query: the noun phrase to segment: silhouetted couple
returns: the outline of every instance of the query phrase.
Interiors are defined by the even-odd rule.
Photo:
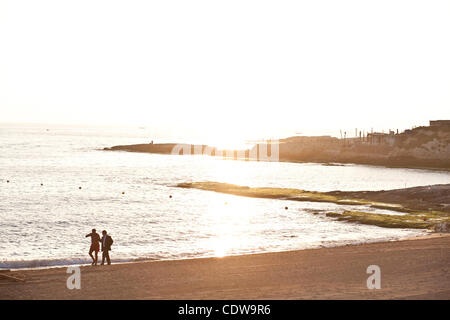
[[[113,243],[113,239],[108,235],[106,230],[102,230],[102,239],[96,231],[96,229],[92,229],[91,233],[86,235],[86,237],[91,237],[91,244],[89,254],[93,261],[91,265],[97,265],[98,258],[98,254],[101,243],[102,259],[101,265],[104,265],[105,259],[106,259],[108,265],[110,265],[111,261],[109,256],[109,252]],[[95,253],[95,256],[92,254]]]

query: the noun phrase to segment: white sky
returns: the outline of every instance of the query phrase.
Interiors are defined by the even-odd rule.
[[[4,1],[0,0],[0,122],[27,122],[113,124],[134,124],[174,130],[193,130],[205,135],[254,136],[279,136],[312,131],[327,133],[331,130],[362,128],[390,129],[426,124],[429,119],[450,119],[450,1],[379,1],[253,1],[243,0],[211,1],[100,1],[96,0],[82,1]]]

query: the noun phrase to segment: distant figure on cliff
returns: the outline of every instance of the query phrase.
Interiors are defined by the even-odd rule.
[[[96,229],[92,229],[92,231],[91,233],[86,235],[86,237],[91,237],[91,244],[89,252],[89,254],[92,259],[93,260],[92,265],[97,265],[98,258],[98,254],[100,247],[99,242],[100,244],[100,237],[98,233],[96,233]],[[93,256],[93,252],[95,253],[95,257]]]
[[[109,255],[109,251],[111,250],[111,246],[113,243],[113,239],[108,235],[106,230],[103,230],[102,233],[103,236],[101,240],[102,260],[101,266],[102,264],[103,266],[106,258],[108,265],[112,264],[111,263]]]

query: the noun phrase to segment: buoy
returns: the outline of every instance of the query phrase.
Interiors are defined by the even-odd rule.
[[[170,195],[169,198],[172,198],[172,195]]]
[[[43,186],[43,183],[39,184],[42,186]]]
[[[82,188],[80,185],[79,189],[81,190]]]
[[[125,192],[122,192],[122,194],[125,194]]]
[[[9,183],[11,181],[8,180],[5,182]]]
[[[427,221],[427,218],[426,217],[422,220]]]
[[[288,210],[288,207],[286,205],[285,210]]]

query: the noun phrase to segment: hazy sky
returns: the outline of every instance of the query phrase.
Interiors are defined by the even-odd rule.
[[[246,1],[185,1],[72,1],[0,0],[0,122],[23,122],[133,124],[181,130],[190,129],[213,135],[229,130],[230,136],[256,134],[263,136],[346,128],[401,128],[424,124],[430,119],[450,119],[450,1],[379,1]]]

